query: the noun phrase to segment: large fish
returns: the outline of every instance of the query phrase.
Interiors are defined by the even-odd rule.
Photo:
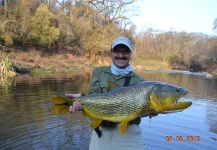
[[[127,131],[129,122],[140,116],[146,116],[152,113],[166,113],[184,109],[188,107],[193,103],[189,102],[178,102],[178,99],[189,92],[185,89],[172,85],[154,81],[147,81],[143,82],[131,86],[123,87],[119,87],[114,89],[107,93],[86,95],[75,99],[81,103],[83,109],[84,115],[88,118],[93,129],[97,128],[103,120],[106,120],[118,123],[117,127],[121,136]],[[68,101],[66,98],[56,96],[52,98],[54,104],[59,105],[57,104],[62,104]]]

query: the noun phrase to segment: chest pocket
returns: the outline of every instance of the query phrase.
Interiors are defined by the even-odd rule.
[[[103,71],[100,75],[99,85],[101,89],[101,93],[107,93],[108,92],[108,88],[109,74],[104,72]]]

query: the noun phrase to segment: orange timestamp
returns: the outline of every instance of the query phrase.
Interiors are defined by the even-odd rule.
[[[175,141],[180,142],[196,142],[200,141],[200,136],[178,136],[172,137],[174,136],[166,136],[165,138],[166,142],[171,142]]]

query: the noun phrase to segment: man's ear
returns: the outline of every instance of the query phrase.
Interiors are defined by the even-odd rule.
[[[132,60],[132,50],[130,53],[130,60]]]

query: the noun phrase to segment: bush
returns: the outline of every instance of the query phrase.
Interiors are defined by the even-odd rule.
[[[6,54],[2,53],[2,55],[0,52],[0,75],[8,75],[11,70],[14,70],[12,68],[12,64],[11,60],[9,60],[8,56]]]
[[[59,39],[59,29],[56,27],[51,25],[51,19],[53,18],[53,14],[49,11],[47,6],[46,5],[42,5],[38,7],[34,16],[32,17],[28,28],[29,36],[30,43],[43,47],[47,46],[49,49],[51,45]]]

